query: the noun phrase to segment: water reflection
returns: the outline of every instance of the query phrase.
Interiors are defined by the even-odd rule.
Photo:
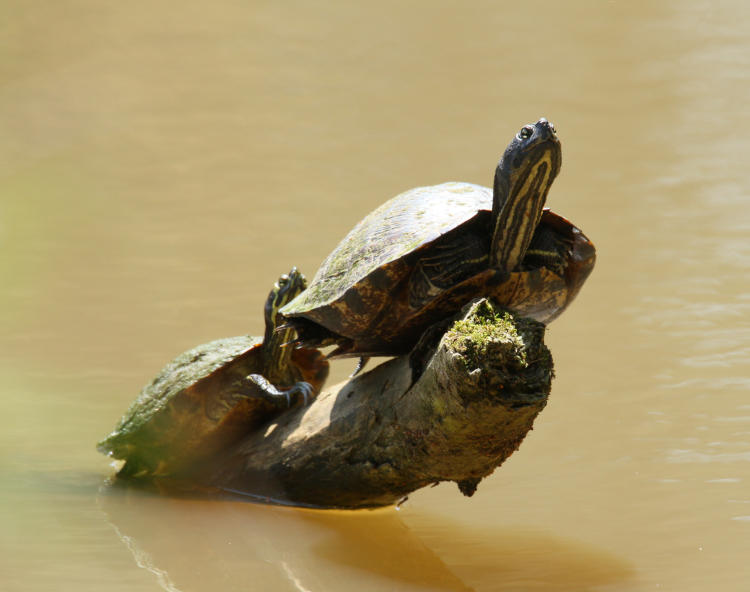
[[[472,529],[441,516],[411,515],[406,524],[395,509],[361,512],[320,512],[239,503],[166,499],[119,487],[105,486],[97,500],[112,527],[139,567],[148,571],[164,589],[180,591],[214,589],[219,583],[223,590],[266,589],[283,590],[381,590],[385,589],[412,590],[586,590],[631,579],[633,570],[624,561],[593,547],[545,534],[514,529],[506,530]]]

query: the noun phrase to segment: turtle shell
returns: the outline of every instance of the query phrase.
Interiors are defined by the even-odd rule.
[[[362,282],[373,282],[372,274],[428,245],[445,234],[457,228],[477,216],[478,212],[491,210],[493,194],[490,188],[468,183],[450,182],[439,185],[415,188],[398,195],[371,212],[352,229],[321,265],[312,281],[305,290],[281,310],[284,316],[306,315],[341,299],[356,286],[358,290]]]
[[[570,221],[549,209],[545,209],[525,257],[518,269],[510,273],[508,279],[501,283],[494,293],[504,295],[495,299],[519,314],[533,318],[546,324],[557,318],[575,298],[593,269],[596,258],[596,251],[592,242]]]
[[[520,267],[507,275],[489,267],[485,255],[489,252],[491,232],[492,189],[468,183],[452,182],[429,187],[416,188],[396,196],[365,217],[341,242],[325,260],[306,290],[280,310],[298,332],[301,342],[307,345],[337,343],[340,347],[332,355],[348,356],[371,355],[395,355],[408,352],[428,326],[459,311],[463,305],[477,297],[492,297],[497,303],[544,322],[554,319],[570,304],[593,267],[595,256],[593,244],[565,218],[545,209],[532,241],[530,251],[543,242],[557,254],[551,261],[527,256]],[[445,257],[446,253],[460,260],[463,275],[417,306],[413,304],[414,278],[422,264],[434,257]]]
[[[209,342],[185,352],[166,365],[151,383],[145,387],[127,411],[113,432],[98,444],[98,450],[115,458],[128,461],[120,474],[134,477],[172,475],[193,469],[246,434],[287,409],[287,401],[282,397],[277,404],[262,395],[255,383],[246,379],[249,374],[263,373],[262,337],[239,336]],[[287,387],[300,380],[310,383],[318,393],[328,373],[328,363],[318,350],[302,348],[294,350],[288,370]]]

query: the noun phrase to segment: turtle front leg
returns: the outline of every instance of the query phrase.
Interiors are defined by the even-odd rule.
[[[285,397],[287,402],[287,406],[291,407],[291,397],[296,394],[302,394],[304,401],[307,406],[309,397],[313,394],[313,387],[307,382],[301,381],[296,383],[288,389],[279,389],[269,382],[266,378],[259,374],[251,374],[246,377],[251,381],[268,397],[273,400],[279,397]]]

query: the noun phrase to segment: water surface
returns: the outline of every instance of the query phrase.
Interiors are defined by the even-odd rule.
[[[0,37],[0,407],[4,423],[0,435],[0,581],[4,590],[617,590],[745,590],[750,552],[750,205],[747,169],[750,79],[749,9],[743,2],[549,3],[379,3],[377,8],[345,3],[45,2],[6,2]],[[110,465],[94,448],[146,381],[176,353],[216,337],[262,332],[262,303],[275,278],[295,264],[309,275],[358,219],[389,197],[411,187],[453,180],[490,184],[496,160],[518,127],[543,115],[555,122],[563,143],[563,167],[548,204],[577,223],[598,244],[598,267],[573,306],[547,332],[557,371],[550,402],[519,451],[467,500],[450,483],[415,493],[402,508],[359,513],[305,511],[231,502],[199,502],[147,496],[109,487]],[[332,380],[344,379],[352,364],[338,363]]]

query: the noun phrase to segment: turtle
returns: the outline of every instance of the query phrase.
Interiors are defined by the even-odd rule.
[[[593,268],[596,250],[590,240],[568,220],[544,207],[548,192],[561,166],[561,146],[554,126],[544,118],[524,127],[513,137],[496,166],[493,189],[460,181],[412,189],[394,197],[370,213],[353,228],[323,262],[308,288],[280,310],[288,326],[295,328],[300,346],[337,345],[328,357],[360,357],[360,367],[369,356],[390,356],[408,353],[428,327],[457,313],[466,304],[477,297],[491,297],[496,303],[546,324],[561,314],[572,301]]]
[[[265,334],[263,338],[246,335],[221,339],[200,345],[180,355],[164,367],[152,382],[144,387],[111,434],[97,444],[98,451],[126,462],[117,476],[136,478],[150,478],[188,475],[249,432],[263,425],[289,408],[308,401],[311,395],[320,391],[329,371],[329,363],[318,349],[288,347],[293,335],[293,329],[278,330],[278,309],[304,289],[307,280],[294,267],[289,273],[281,276],[272,289],[264,306]]]

